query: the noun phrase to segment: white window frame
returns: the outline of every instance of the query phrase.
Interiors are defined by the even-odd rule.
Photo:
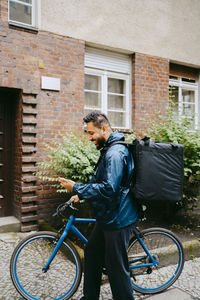
[[[171,75],[178,78],[176,79],[169,79],[169,85],[178,87],[178,113],[183,116],[183,104],[182,90],[184,89],[192,91],[194,91],[194,98],[195,96],[194,103],[194,107],[195,105],[194,112],[194,128],[196,131],[199,127],[200,117],[199,113],[198,92],[198,82],[193,83],[182,81],[183,78],[175,75]],[[184,103],[188,103],[186,102],[185,102]]]
[[[19,0],[12,0],[11,2],[16,3],[18,3],[28,7],[31,7],[32,23],[30,24],[25,23],[13,20],[10,19],[10,4],[10,0],[8,0],[8,22],[10,25],[14,25],[20,27],[21,27],[38,31],[38,29],[40,25],[41,15],[40,16],[41,8],[41,0],[32,0],[32,4],[27,3]]]
[[[108,94],[112,94],[112,93],[108,92],[108,85],[107,87],[108,78],[112,78],[124,80],[126,85],[125,90],[125,94],[123,94],[125,98],[125,110],[121,110],[117,109],[113,110],[109,110],[109,111],[116,112],[121,112],[125,113],[125,127],[118,127],[112,126],[113,128],[124,129],[130,129],[130,121],[131,117],[130,110],[130,100],[131,96],[130,85],[131,82],[130,75],[120,73],[116,73],[111,71],[100,70],[88,68],[86,66],[85,71],[85,75],[93,75],[101,77],[101,84],[102,82],[101,91],[98,92],[101,94],[101,112],[105,113],[107,115],[108,111],[107,107],[108,101]],[[84,104],[84,109],[90,109],[92,108],[88,107]],[[85,92],[90,92],[90,90],[84,89]],[[116,94],[117,93],[113,93],[115,96]],[[97,91],[94,92],[98,93]]]

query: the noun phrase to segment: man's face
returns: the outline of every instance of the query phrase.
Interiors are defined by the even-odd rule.
[[[88,139],[93,142],[98,150],[102,148],[104,145],[106,141],[105,136],[105,129],[104,127],[100,128],[96,127],[93,122],[90,122],[86,124]]]

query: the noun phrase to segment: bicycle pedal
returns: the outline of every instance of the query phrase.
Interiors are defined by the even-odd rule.
[[[152,272],[152,268],[148,268],[147,270],[147,274],[151,274]]]

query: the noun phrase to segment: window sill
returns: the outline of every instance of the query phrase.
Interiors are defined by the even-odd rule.
[[[36,33],[40,30],[39,29],[30,25],[23,24],[13,21],[9,21],[8,24],[13,27],[21,28],[25,29],[30,30]]]
[[[130,129],[126,128],[128,129],[124,128],[112,127],[113,131],[117,131],[116,130],[122,133],[128,134],[132,134],[134,132],[132,131],[134,130]]]

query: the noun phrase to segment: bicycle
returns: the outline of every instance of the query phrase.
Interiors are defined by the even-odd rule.
[[[87,223],[95,223],[96,219],[75,218],[77,210],[73,205],[71,200],[57,207],[56,215],[62,215],[68,207],[72,212],[64,225],[58,233],[50,232],[40,232],[34,233],[23,239],[15,248],[11,258],[10,267],[10,272],[12,281],[15,287],[24,299],[30,300],[35,299],[46,299],[63,300],[70,299],[77,290],[81,281],[82,273],[82,264],[81,259],[74,245],[66,238],[70,230],[85,244],[87,243],[86,237],[75,227],[74,223],[78,222]],[[184,265],[184,250],[180,240],[175,234],[168,230],[163,228],[151,228],[141,231],[136,227],[133,231],[133,235],[130,241],[128,251],[131,278],[134,290],[143,294],[152,294],[159,293],[167,289],[177,280],[181,273]]]

